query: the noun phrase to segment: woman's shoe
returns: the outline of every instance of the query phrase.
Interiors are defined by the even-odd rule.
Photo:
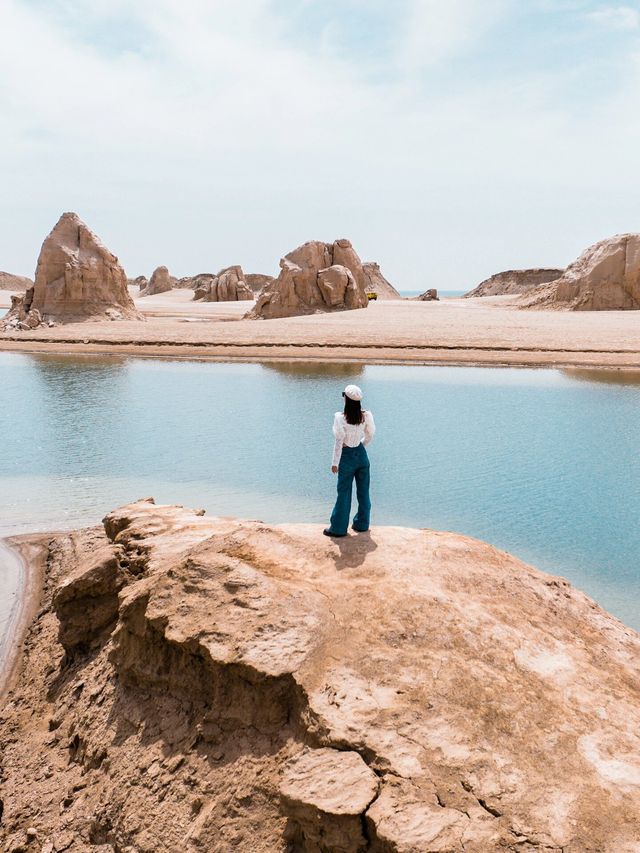
[[[352,525],[351,529],[355,531],[356,532],[366,532],[370,529],[368,528],[364,529],[358,528],[353,525]]]
[[[329,537],[336,538],[342,538],[346,536],[346,534],[339,534],[332,531],[328,528],[327,528],[323,530],[323,534]]]

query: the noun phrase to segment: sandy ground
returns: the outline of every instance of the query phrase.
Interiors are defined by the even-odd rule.
[[[176,290],[169,293],[135,300],[148,321],[87,322],[25,332],[0,333],[0,350],[66,352],[124,353],[153,356],[249,360],[280,359],[360,361],[369,363],[402,362],[432,364],[472,364],[569,367],[574,366],[640,368],[640,312],[575,312],[516,310],[512,297],[489,297],[471,300],[451,298],[432,303],[409,300],[372,302],[367,309],[328,314],[263,321],[242,320],[251,302],[198,304],[191,301],[191,290]],[[0,306],[10,304],[7,291],[0,293]]]
[[[33,620],[40,604],[45,559],[50,534],[31,534],[0,540],[0,560],[6,561],[11,560],[21,563],[21,578],[15,607],[0,643],[0,702],[3,702],[8,691],[11,687],[20,661],[20,653],[26,630]]]

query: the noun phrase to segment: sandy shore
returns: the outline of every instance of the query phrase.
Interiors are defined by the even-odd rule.
[[[0,702],[3,701],[14,680],[20,661],[20,653],[24,637],[38,610],[41,597],[47,549],[50,534],[28,534],[0,540],[0,559],[4,562],[13,561],[19,566],[20,578],[12,611],[0,643]]]
[[[399,363],[582,367],[640,368],[640,312],[573,312],[516,310],[511,296],[474,299],[444,298],[440,302],[396,301],[377,301],[364,310],[264,321],[242,320],[250,302],[200,304],[191,302],[191,291],[178,290],[135,301],[148,322],[122,321],[73,324],[25,332],[0,333],[0,351],[72,353],[108,353],[229,360],[332,360],[374,363]],[[9,304],[9,293],[0,292],[0,306]]]

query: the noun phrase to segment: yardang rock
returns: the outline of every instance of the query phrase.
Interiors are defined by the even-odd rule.
[[[554,268],[533,268],[521,270],[509,270],[498,273],[483,281],[473,289],[464,295],[465,298],[471,298],[488,296],[520,294],[530,289],[557,279],[564,274],[564,269]]]
[[[245,281],[243,271],[240,265],[234,265],[219,271],[215,276],[201,274],[194,283],[194,301],[213,302],[253,300],[254,293]]]
[[[88,228],[75,213],[64,213],[44,242],[38,259],[34,287],[27,290],[21,303],[14,305],[5,319],[5,324],[10,326],[15,321],[29,326],[31,319],[39,315],[43,321],[72,322],[93,319],[141,319],[128,292],[126,275],[116,256],[112,254]]]
[[[640,309],[640,233],[629,233],[608,238],[589,247],[565,270],[562,276],[550,283],[524,295],[522,299],[522,307],[547,307],[574,310],[619,310]]]
[[[261,291],[254,307],[246,316],[253,319],[267,319],[317,313],[335,310],[343,310],[367,307],[368,302],[365,288],[367,280],[360,259],[348,240],[340,239],[331,244],[318,241],[310,241],[300,246],[280,260],[280,275]]]
[[[153,272],[145,288],[140,290],[140,296],[143,297],[149,296],[170,291],[174,286],[177,280],[171,276],[166,266],[159,266]]]
[[[0,271],[0,290],[6,290],[20,292],[25,290],[33,286],[33,281],[27,277],[12,274],[4,271]]]

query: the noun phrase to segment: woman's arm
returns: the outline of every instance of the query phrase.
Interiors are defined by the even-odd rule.
[[[335,414],[333,426],[333,431],[335,438],[332,460],[332,469],[338,467],[342,452],[343,442],[345,433],[344,426],[342,422],[342,416],[339,412]]]
[[[370,443],[373,438],[375,434],[376,429],[372,413],[369,411],[365,411],[364,430],[364,438],[363,443],[366,447]]]

